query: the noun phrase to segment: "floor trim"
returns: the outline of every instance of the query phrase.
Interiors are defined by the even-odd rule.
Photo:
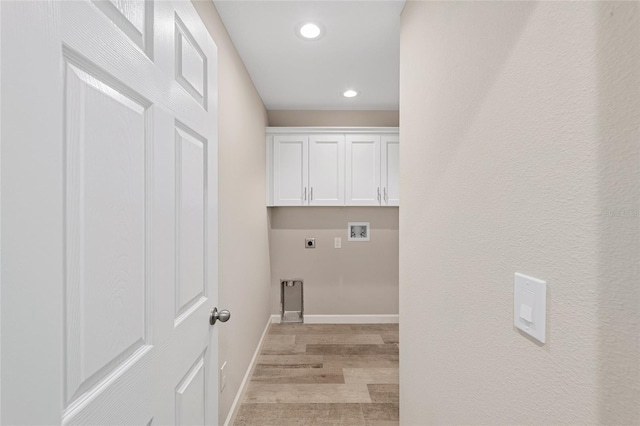
[[[380,323],[399,323],[399,314],[379,314],[377,315],[304,315],[304,323],[311,324],[354,324],[373,323],[371,324]],[[280,315],[271,315],[271,322],[276,323],[280,323]]]
[[[273,318],[277,317],[279,323],[279,315],[272,315],[268,320],[246,372],[237,392],[224,424],[224,426],[229,426],[233,424],[240,408],[242,400],[249,383],[259,356],[261,352],[264,341],[271,323],[274,323]]]

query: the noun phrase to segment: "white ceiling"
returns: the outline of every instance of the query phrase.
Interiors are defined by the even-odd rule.
[[[397,110],[399,101],[399,22],[404,0],[343,1],[248,1],[213,1],[268,110],[269,109]],[[307,21],[320,22],[326,31],[321,39],[312,41],[304,40],[294,34],[296,25]],[[341,94],[350,87],[360,91],[359,96],[347,100]]]

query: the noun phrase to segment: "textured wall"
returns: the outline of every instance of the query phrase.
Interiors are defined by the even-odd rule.
[[[266,166],[265,128],[267,117],[265,108],[211,0],[193,2],[218,47],[219,79],[219,242],[219,308],[229,309],[232,313],[232,319],[220,327],[219,350],[219,363],[228,362],[227,385],[219,400],[220,425],[225,419],[270,315],[269,306],[270,274],[268,236],[268,222],[265,204]]]
[[[271,300],[272,314],[280,313],[280,278],[304,278],[304,304],[305,314],[398,314],[398,208],[389,207],[271,207],[271,233],[270,237],[272,281]],[[351,222],[370,222],[372,239],[368,242],[347,242],[347,223]],[[307,250],[304,246],[305,238],[316,238],[316,248]],[[334,237],[342,237],[342,249],[334,249]]]
[[[290,126],[380,126],[397,127],[399,122],[399,111],[386,111],[370,110],[366,111],[348,110],[268,110],[268,116],[269,126],[287,127]]]
[[[638,3],[500,2],[407,2],[401,19],[401,183],[403,203],[400,213],[400,342],[401,424],[640,424],[640,271],[640,193],[640,13]],[[541,346],[513,328],[513,274],[517,271],[548,281],[547,343]]]

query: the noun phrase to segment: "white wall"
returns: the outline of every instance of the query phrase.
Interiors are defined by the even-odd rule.
[[[304,278],[304,309],[306,315],[398,314],[398,207],[277,207],[271,209],[271,233],[270,237],[272,278],[271,307],[273,315],[280,313],[280,279]],[[370,222],[372,239],[368,242],[348,242],[347,222]],[[316,238],[316,249],[305,249],[305,238]],[[334,237],[342,238],[342,248],[334,249]]]
[[[409,2],[403,12],[401,26],[401,98],[400,102],[402,207],[400,214],[400,380],[401,424],[640,424],[640,204],[640,14],[638,2]],[[547,344],[538,344],[513,328],[513,274],[517,271],[548,281]]]
[[[262,102],[212,2],[207,0],[193,2],[218,47],[219,79],[219,247],[219,308],[229,309],[232,314],[230,321],[220,325],[219,352],[219,363],[227,362],[227,385],[219,400],[220,425],[225,419],[270,315],[269,304],[270,276],[267,211],[265,204],[266,166],[265,127],[267,123],[267,114]]]

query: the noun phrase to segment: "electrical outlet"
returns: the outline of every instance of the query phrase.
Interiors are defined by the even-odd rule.
[[[310,249],[312,249],[316,247],[315,238],[308,238],[306,239],[305,240],[305,248]]]
[[[220,393],[222,393],[226,386],[227,381],[226,372],[227,363],[226,360],[220,368],[220,374],[219,381]]]
[[[334,248],[339,249],[341,248],[341,237],[335,237],[334,240]]]

